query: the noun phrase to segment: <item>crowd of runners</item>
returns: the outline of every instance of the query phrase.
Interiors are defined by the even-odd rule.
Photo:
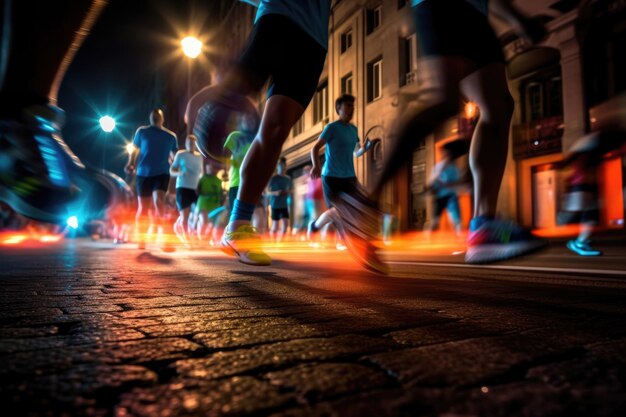
[[[302,198],[303,216],[293,220],[294,188],[281,152],[290,130],[311,102],[327,55],[331,0],[250,0],[258,9],[248,43],[235,66],[205,96],[201,91],[188,104],[186,120],[192,133],[185,140],[185,149],[178,150],[176,136],[164,127],[162,110],[152,111],[149,126],[138,128],[126,170],[135,180],[137,202],[133,234],[125,226],[121,240],[133,235],[141,248],[145,246],[150,235],[161,229],[163,236],[174,235],[187,246],[202,242],[216,245],[249,265],[269,265],[272,259],[263,249],[263,239],[282,241],[292,230],[315,242],[331,224],[339,239],[364,267],[384,274],[388,270],[376,244],[383,226],[391,223],[378,206],[383,188],[410,159],[416,146],[442,122],[458,113],[462,97],[479,105],[480,114],[468,152],[470,175],[459,171],[453,156],[444,150],[444,158],[435,168],[428,187],[433,197],[435,215],[430,228],[437,229],[442,214],[446,209],[457,233],[461,224],[457,193],[460,186],[469,187],[465,178],[470,178],[474,204],[467,238],[466,263],[498,262],[545,247],[545,243],[513,222],[497,217],[498,195],[507,158],[509,130],[514,104],[508,89],[503,52],[488,19],[488,12],[500,16],[526,44],[536,44],[547,34],[541,24],[521,14],[509,0],[411,0],[417,37],[418,97],[411,113],[403,115],[386,148],[386,159],[371,191],[358,184],[353,158],[363,156],[372,144],[358,137],[358,129],[351,123],[355,100],[350,94],[336,98],[337,121],[327,124],[311,151],[311,165],[304,170],[308,190]],[[85,168],[60,139],[64,113],[55,105],[58,88],[67,66],[106,2],[102,0],[84,0],[67,12],[49,5],[33,12],[18,1],[3,19],[10,34],[2,48],[10,63],[1,65],[0,118],[3,135],[8,138],[19,175],[2,165],[2,198],[25,216],[49,221],[54,211],[74,197],[73,174]],[[574,195],[592,179],[584,172],[594,161],[581,161],[572,184],[571,211],[585,211],[585,225],[592,227],[597,214],[594,208],[588,209]],[[236,115],[238,127],[216,145],[213,131],[226,121],[214,117],[218,106]],[[50,15],[67,14],[63,28],[54,28],[56,39],[44,53],[28,46],[44,40]],[[259,92],[269,82],[261,118],[233,105]],[[594,254],[588,243],[589,227],[568,247],[578,253]],[[10,27],[9,22],[21,13],[33,23],[26,28]],[[208,158],[215,149],[229,155],[229,161],[212,162]],[[175,177],[175,216],[171,215],[170,177]],[[54,166],[31,155],[38,148],[46,158],[54,158]],[[162,239],[164,250],[174,250],[174,240]],[[34,73],[20,73],[20,67],[39,69]]]

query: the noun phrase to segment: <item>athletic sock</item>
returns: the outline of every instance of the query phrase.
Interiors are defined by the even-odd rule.
[[[250,222],[252,218],[255,208],[255,204],[250,204],[242,201],[238,199],[235,199],[232,212],[230,218],[231,223],[238,221],[245,221]]]

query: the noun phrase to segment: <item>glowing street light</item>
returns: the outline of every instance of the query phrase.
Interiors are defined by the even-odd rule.
[[[78,217],[74,215],[73,215],[69,217],[66,222],[69,227],[73,229],[77,229],[79,225]]]
[[[135,149],[134,144],[132,142],[128,142],[125,147],[128,154],[131,155],[132,155]]]
[[[196,38],[191,36],[186,36],[181,42],[183,52],[187,57],[192,58],[196,58],[201,54],[203,45],[201,41]]]
[[[104,116],[99,119],[99,121],[100,125],[103,131],[108,133],[112,132],[115,128],[116,123],[114,119],[112,117],[108,116]]]
[[[476,116],[478,107],[476,103],[470,101],[465,104],[464,110],[465,116],[467,119],[471,119],[475,117]]]

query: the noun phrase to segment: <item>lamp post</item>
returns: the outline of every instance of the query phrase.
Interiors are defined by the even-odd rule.
[[[116,123],[114,119],[107,115],[100,118],[99,121],[101,129],[105,132],[105,134],[112,132],[115,128]],[[102,148],[102,170],[105,171],[106,169],[106,143],[103,143]],[[106,134],[105,139],[106,141]]]
[[[181,40],[181,45],[183,53],[188,59],[187,66],[187,103],[191,97],[191,81],[193,60],[197,58],[202,52],[203,44],[200,40],[192,36],[187,36]],[[188,133],[190,133],[190,126],[187,126]]]

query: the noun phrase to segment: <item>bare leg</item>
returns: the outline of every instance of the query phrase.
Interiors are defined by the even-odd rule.
[[[460,96],[459,85],[460,81],[473,71],[473,65],[463,58],[457,57],[424,57],[419,60],[418,85],[421,85],[417,107],[408,118],[401,122],[396,140],[391,142],[382,173],[374,185],[373,199],[377,201],[385,184],[393,178],[399,170],[409,161],[414,150],[424,137],[432,133],[437,126],[448,118],[456,115],[459,109]]]
[[[475,203],[474,208],[474,217],[481,216],[494,216],[496,212],[497,201],[502,178],[506,164],[508,148],[508,139],[511,119],[514,105],[507,84],[504,65],[500,63],[494,63],[479,69],[464,79],[461,84],[461,90],[470,99],[478,104],[480,111],[480,117],[473,136],[470,151],[470,165],[474,180]]]
[[[278,241],[282,241],[284,237],[287,233],[288,227],[288,219],[284,219],[284,218],[280,220],[281,228],[278,239]]]
[[[150,197],[138,197],[138,205],[135,220],[135,229],[136,237],[140,243],[145,242],[145,235],[147,232],[149,220],[148,210],[152,203]]]
[[[182,225],[182,228],[185,240],[186,240],[190,233],[189,226],[190,210],[191,209],[188,208],[184,209],[180,212]]]
[[[580,224],[580,231],[577,240],[584,243],[589,241],[594,228],[596,224],[595,222],[584,222]]]
[[[276,236],[278,229],[278,224],[280,220],[276,220],[272,219],[272,221],[270,229],[270,240],[272,241],[276,241]]]
[[[333,216],[337,216],[336,210],[334,208],[330,208],[324,212],[316,219],[314,224],[316,229],[320,229],[327,225],[328,224],[332,223],[333,219]]]
[[[159,190],[153,191],[153,205],[155,217],[155,222],[161,230],[162,236],[162,240],[164,249],[168,250],[173,249],[172,244],[169,240],[169,236],[173,231],[173,227],[165,221],[165,191]]]
[[[285,96],[276,95],[269,98],[266,105],[258,135],[253,142],[242,164],[241,171],[241,182],[238,192],[238,199],[249,204],[256,204],[274,171],[282,149],[283,144],[289,134],[291,128],[303,113],[304,109],[297,101]]]

